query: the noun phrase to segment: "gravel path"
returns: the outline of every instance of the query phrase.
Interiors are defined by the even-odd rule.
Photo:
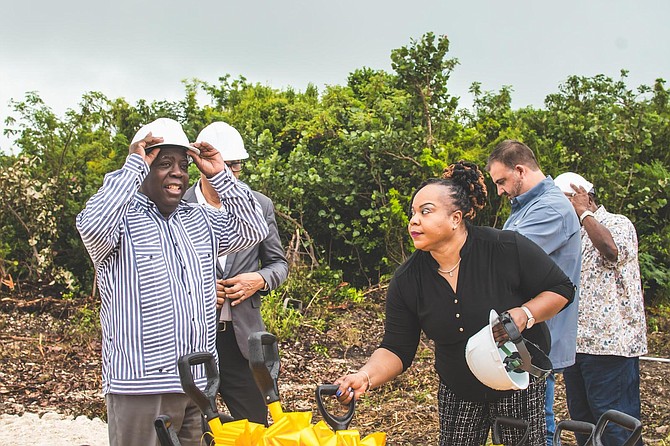
[[[36,445],[55,446],[108,446],[107,424],[98,418],[90,419],[84,416],[74,417],[50,412],[40,417],[36,414],[26,412],[23,416],[0,414],[0,446],[32,446]]]

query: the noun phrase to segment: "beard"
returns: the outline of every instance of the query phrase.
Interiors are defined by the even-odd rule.
[[[520,179],[518,179],[515,184],[514,187],[514,196],[516,197],[522,194],[522,180]]]

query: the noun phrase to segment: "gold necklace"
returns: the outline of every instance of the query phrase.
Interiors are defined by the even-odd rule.
[[[437,269],[440,273],[449,274],[450,277],[453,277],[453,273],[457,267],[458,267],[461,262],[462,258],[460,258],[456,265],[450,269],[448,270],[443,270],[438,267]]]

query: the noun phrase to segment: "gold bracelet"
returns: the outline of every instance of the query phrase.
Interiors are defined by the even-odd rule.
[[[366,371],[361,369],[359,372],[364,374],[365,375],[367,379],[368,385],[366,389],[366,391],[369,391],[371,389],[372,385],[371,380],[369,375]]]

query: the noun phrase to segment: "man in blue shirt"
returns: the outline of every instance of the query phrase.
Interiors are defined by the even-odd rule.
[[[182,390],[176,361],[185,354],[206,350],[216,356],[216,260],[218,256],[242,250],[260,242],[268,235],[268,229],[257,201],[247,186],[237,181],[217,150],[206,142],[190,144],[179,123],[171,119],[161,118],[140,129],[129,147],[129,154],[122,168],[106,175],[102,186],[77,217],[77,228],[94,264],[101,297],[102,359],[102,384],[107,406],[110,446],[142,446],[159,443],[152,423],[159,414],[169,415],[182,445],[199,446],[202,433],[199,409]],[[188,186],[189,157],[208,179],[222,202],[222,211],[181,201]],[[207,381],[203,368],[199,366],[193,373],[196,384],[202,389]]]
[[[581,248],[580,225],[570,202],[554,183],[551,177],[543,174],[532,150],[520,141],[506,140],[497,145],[489,157],[486,168],[496,186],[498,195],[502,195],[509,199],[511,204],[511,213],[502,229],[517,231],[538,244],[556,263],[576,286],[575,299],[571,305],[547,322],[552,338],[550,357],[555,372],[559,372],[575,363],[578,310],[579,284],[581,268]],[[555,379],[551,374],[547,381],[546,403],[547,437],[547,446],[552,446],[555,427],[553,408]]]

